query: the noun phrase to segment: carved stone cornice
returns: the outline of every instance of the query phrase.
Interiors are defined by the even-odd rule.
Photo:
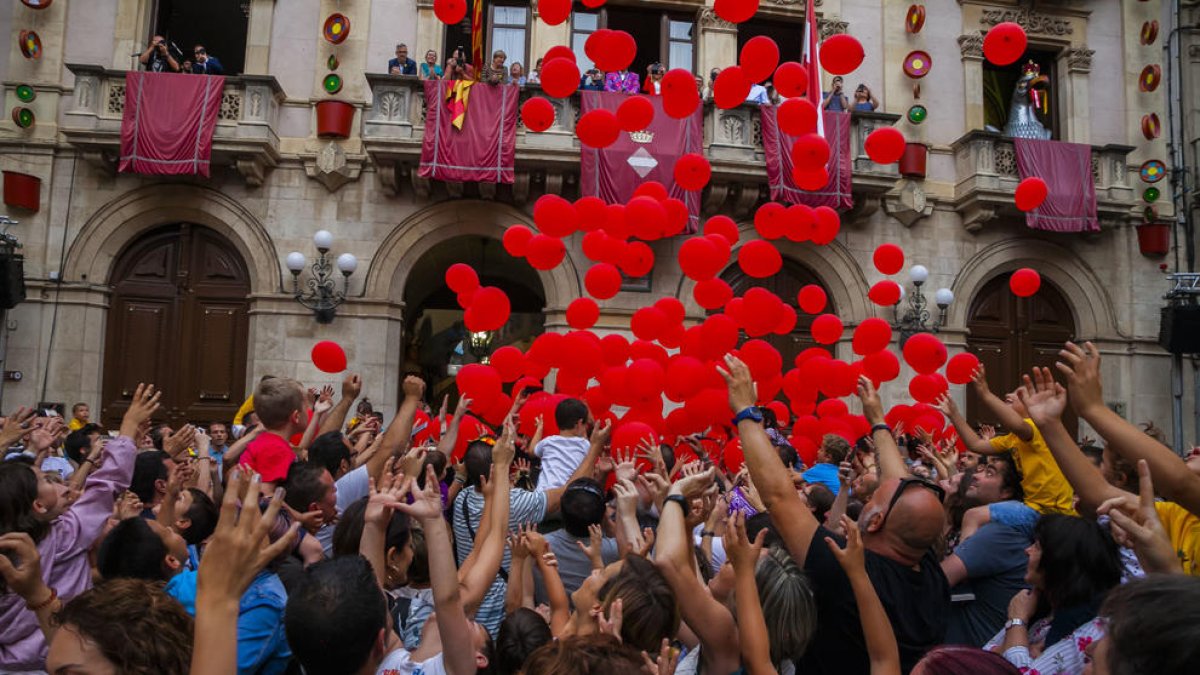
[[[980,31],[972,31],[962,35],[960,35],[957,39],[961,54],[964,59],[974,59],[981,60],[984,58],[983,51],[983,37]]]
[[[826,18],[823,17],[818,19],[818,30],[821,41],[835,35],[847,33],[848,26],[848,22],[843,20],[838,16]]]
[[[1067,66],[1069,72],[1080,72],[1085,73],[1090,72],[1092,63],[1092,57],[1096,52],[1085,47],[1068,49],[1065,54]]]
[[[705,7],[700,9],[697,15],[697,21],[702,29],[736,32],[737,28],[736,24],[725,20],[715,13],[714,9],[710,7]]]
[[[981,25],[992,26],[1005,22],[1014,22],[1021,26],[1027,33],[1057,36],[1065,36],[1073,33],[1073,29],[1068,20],[1062,17],[1046,14],[1029,9],[983,9],[980,19]]]

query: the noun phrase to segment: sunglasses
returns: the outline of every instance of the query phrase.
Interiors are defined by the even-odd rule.
[[[930,490],[937,496],[939,502],[944,501],[946,494],[944,489],[935,483],[927,479],[915,476],[911,476],[902,479],[888,504],[884,517],[880,524],[880,531],[884,527],[889,516],[895,505],[908,487],[915,485]]]
[[[194,53],[196,55],[201,55],[206,54],[206,50],[195,50]]]

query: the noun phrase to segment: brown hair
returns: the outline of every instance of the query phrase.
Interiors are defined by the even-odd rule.
[[[54,617],[55,624],[61,626],[69,625],[96,644],[106,658],[113,663],[117,671],[126,675],[184,675],[188,674],[192,651],[193,620],[178,602],[164,593],[160,584],[138,579],[113,579],[97,586],[72,599]]]
[[[829,457],[832,464],[839,464],[845,461],[850,452],[850,444],[843,438],[835,434],[826,434],[822,440],[821,448]]]
[[[592,675],[627,675],[643,671],[643,661],[637,649],[625,644],[607,634],[582,635],[549,642],[532,653],[525,662],[523,672],[527,675],[575,675],[581,673]],[[659,651],[657,645],[653,652]]]
[[[674,637],[680,625],[680,614],[671,588],[665,578],[652,562],[641,556],[631,555],[626,558],[620,572],[606,582],[598,593],[605,611],[618,597],[623,603],[623,620],[621,635],[624,642],[638,649],[656,653],[661,646],[661,639]]]
[[[305,390],[302,384],[292,378],[273,377],[261,380],[254,394],[254,410],[264,426],[269,429],[278,428],[287,422],[294,411],[303,411]]]

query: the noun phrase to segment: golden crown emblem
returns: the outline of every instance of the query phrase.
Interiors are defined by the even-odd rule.
[[[654,133],[646,130],[639,130],[641,131],[630,132],[630,137],[633,142],[641,144],[649,144],[653,142],[654,138]]]

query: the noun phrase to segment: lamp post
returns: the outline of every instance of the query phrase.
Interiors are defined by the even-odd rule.
[[[954,299],[953,292],[947,288],[939,288],[934,295],[934,301],[938,308],[937,320],[932,322],[927,300],[923,293],[922,288],[929,275],[928,269],[922,265],[915,265],[908,271],[913,288],[912,292],[903,294],[907,296],[907,307],[901,315],[899,302],[894,306],[895,318],[893,326],[900,334],[899,344],[901,348],[911,336],[923,332],[937,333],[945,323],[947,309]]]
[[[296,301],[313,311],[318,323],[325,324],[331,323],[335,316],[337,307],[345,301],[348,288],[349,278],[356,270],[358,262],[355,256],[349,253],[344,253],[337,257],[335,261],[331,260],[329,252],[333,242],[333,235],[328,230],[318,230],[313,237],[313,242],[318,251],[318,256],[310,265],[304,254],[293,251],[286,256],[286,264],[293,277],[293,293]],[[300,275],[306,266],[310,266],[311,276],[304,282],[305,292],[301,288]],[[333,269],[335,264],[342,277],[342,288],[338,291]]]

